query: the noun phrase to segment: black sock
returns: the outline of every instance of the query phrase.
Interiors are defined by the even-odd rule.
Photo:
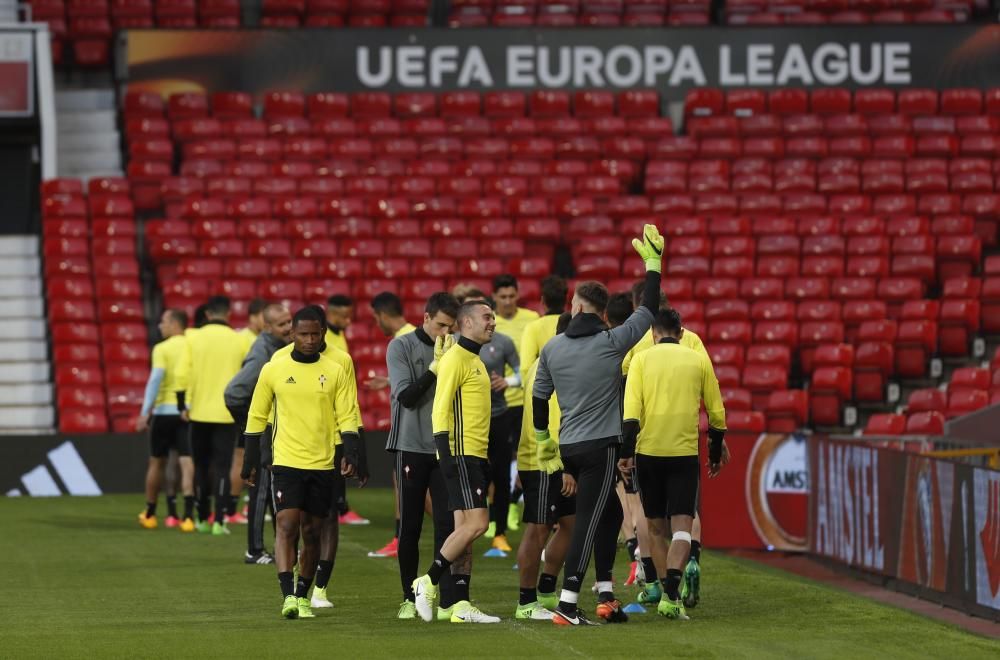
[[[446,559],[438,552],[435,558],[427,572],[433,585],[437,585],[438,584],[443,573],[450,568],[452,562]]]
[[[469,601],[471,575],[461,574],[453,574],[455,596],[456,602],[461,601]]]
[[[148,518],[155,517],[157,505],[156,501],[151,502],[146,502],[146,509],[145,516]]]
[[[542,573],[538,583],[538,591],[547,594],[555,593],[557,582],[557,576],[552,574]]]
[[[598,602],[602,603],[614,601],[615,599],[613,592],[600,592],[598,596]]]
[[[690,559],[693,559],[695,562],[700,564],[701,544],[699,541],[692,540],[690,550]]]
[[[207,522],[210,513],[208,499],[200,497],[197,500],[197,509],[198,517],[199,521],[203,522]]]
[[[287,570],[287,572],[278,572],[278,578],[282,593],[283,596],[286,597],[294,593],[293,573]]]
[[[176,495],[166,496],[165,497],[168,510],[168,516],[176,518],[177,516]]]
[[[395,527],[394,538],[398,539],[399,537],[400,525],[400,520],[397,518],[395,521]]]
[[[194,504],[195,500],[194,496],[184,496],[184,519],[188,519],[192,518],[193,514]]]
[[[306,598],[313,581],[312,577],[307,577],[299,575],[296,586],[295,593],[296,597],[301,598]]]
[[[521,588],[520,589],[519,605],[527,605],[537,601],[537,593],[535,588]]]
[[[646,580],[649,584],[655,582],[657,573],[652,557],[642,557],[641,559],[643,568],[645,573]]]
[[[668,569],[666,575],[663,579],[664,590],[668,599],[673,600],[679,600],[679,588],[682,576],[681,570],[677,569]]]
[[[636,552],[638,548],[638,540],[635,536],[631,538],[626,540],[625,544],[628,552],[629,561],[634,561]]]
[[[225,518],[228,505],[227,499],[230,499],[226,496],[218,496],[215,500],[215,523],[225,524]]]
[[[317,588],[325,589],[327,586],[331,577],[334,564],[335,561],[319,560],[315,578],[315,584]]]
[[[229,496],[227,506],[227,515],[232,516],[236,514],[236,509],[238,500],[238,496]]]

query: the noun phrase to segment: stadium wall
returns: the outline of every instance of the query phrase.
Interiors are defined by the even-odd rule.
[[[809,550],[817,556],[880,584],[987,618],[1000,620],[1000,472],[970,465],[854,442],[817,438],[809,444],[809,468],[812,479],[809,500]]]

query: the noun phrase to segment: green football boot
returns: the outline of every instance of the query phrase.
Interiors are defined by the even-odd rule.
[[[415,604],[411,601],[405,600],[400,604],[397,616],[398,619],[415,619],[417,615]]]
[[[282,616],[287,619],[296,619],[299,615],[298,599],[293,595],[287,595],[284,600],[281,612]]]
[[[538,592],[538,601],[540,605],[551,611],[555,610],[559,602],[559,595],[557,592],[547,593]]]
[[[652,582],[647,582],[642,590],[638,595],[637,601],[641,604],[645,604],[652,605],[661,602],[662,598],[662,590],[659,581],[654,581]]]
[[[450,621],[453,613],[454,613],[454,605],[450,606],[452,607],[445,608],[438,606],[436,613],[436,621]]]
[[[510,531],[518,531],[520,528],[521,520],[522,516],[521,505],[517,503],[511,503],[508,510],[507,522],[507,526]]]
[[[684,607],[683,603],[680,599],[673,601],[667,598],[662,598],[657,608],[658,614],[672,620],[689,620]]]
[[[312,610],[309,598],[301,597],[303,598],[297,598],[298,614],[298,618],[302,619],[305,618],[316,618],[316,616],[312,611]]]
[[[693,608],[698,605],[700,598],[700,567],[698,562],[693,559],[690,559],[685,569],[682,583],[681,594],[681,598],[686,608]]]

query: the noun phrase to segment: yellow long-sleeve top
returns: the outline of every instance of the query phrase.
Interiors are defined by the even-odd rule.
[[[668,339],[636,355],[632,363],[626,384],[624,407],[624,422],[638,421],[640,428],[635,452],[651,456],[685,456],[698,455],[699,415],[702,400],[708,415],[710,426],[722,430],[726,429],[725,414],[720,388],[710,361],[706,356]]]
[[[408,322],[393,334],[393,338],[397,338],[406,334],[412,333],[416,330],[416,326]]]
[[[490,379],[485,366],[479,356],[481,345],[465,337],[460,337],[456,346],[452,347],[439,361],[436,386],[432,411],[432,430],[436,439],[447,433],[452,456],[471,456],[487,459],[491,413],[491,394]]]
[[[334,468],[334,450],[341,433],[358,433],[354,407],[357,401],[350,386],[353,381],[344,369],[329,358],[317,354],[314,361],[303,361],[296,353],[272,360],[263,367],[253,393],[246,430],[246,435],[258,435],[263,433],[273,412],[273,465],[310,470],[330,470]]]
[[[628,375],[631,362],[636,355],[654,346],[652,331],[651,328],[629,352],[624,359],[622,369],[623,375]],[[685,328],[682,333],[680,344],[705,355],[711,363],[711,359],[700,337],[694,332]]]
[[[237,334],[244,345],[244,356],[249,352],[258,335],[248,327],[241,329]]]
[[[548,314],[528,323],[525,328],[518,347],[522,374],[522,384],[529,368],[539,357],[542,349],[548,341],[556,335],[556,329],[560,314]],[[525,396],[525,407],[527,408],[530,396]],[[526,385],[523,388],[525,392],[530,392]]]
[[[512,318],[508,319],[497,314],[496,319],[496,332],[506,335],[512,339],[520,357],[522,337],[528,324],[540,318],[538,313],[529,309],[518,307]],[[519,407],[523,405],[525,396],[524,395],[525,390],[521,387],[508,387],[504,392],[505,397],[508,407]],[[505,370],[504,377],[514,375],[509,365]]]
[[[174,335],[156,344],[152,350],[151,359],[151,369],[163,369],[164,376],[157,391],[153,405],[154,409],[158,406],[176,404],[177,400],[176,392],[185,390],[187,385],[180,380],[184,375],[180,364],[184,357],[186,342],[185,335]]]
[[[363,425],[358,398],[357,383],[353,361],[349,354],[328,343],[327,342],[321,355],[331,360],[347,372],[349,376],[349,385],[351,398],[354,402],[354,412],[357,427],[362,429]],[[275,352],[270,361],[272,362],[278,359],[290,356],[294,348],[294,344],[290,343]],[[342,443],[338,432],[336,440],[336,444]]]
[[[524,411],[517,454],[517,469],[524,471],[537,471],[542,469],[537,459],[537,442],[535,436],[533,420],[533,402],[531,396],[525,396]],[[561,413],[558,403],[557,395],[553,394],[548,403],[549,407],[549,431],[552,439],[558,446],[558,435],[561,419]],[[537,359],[524,374],[523,384],[526,392],[531,392],[533,387],[538,364]]]
[[[325,343],[329,346],[335,347],[349,354],[349,348],[345,333],[343,330],[336,332],[328,328],[327,329],[325,335]]]
[[[191,420],[195,422],[230,424],[234,421],[225,404],[224,393],[226,386],[240,370],[245,354],[244,344],[236,331],[223,322],[211,321],[195,332],[187,333],[182,368],[181,382],[186,384],[186,404]]]

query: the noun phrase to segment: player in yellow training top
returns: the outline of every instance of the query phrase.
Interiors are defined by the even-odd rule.
[[[653,560],[661,578],[659,585],[655,575],[646,575],[645,602],[652,603],[659,594],[658,612],[668,619],[688,619],[680,590],[682,568],[689,554],[692,524],[696,512],[699,488],[699,415],[702,401],[709,419],[708,476],[715,477],[726,462],[723,448],[726,420],[720,388],[709,358],[680,344],[681,318],[675,310],[668,309],[657,312],[652,329],[656,344],[635,356],[627,379],[624,406],[624,446],[619,466],[623,475],[634,473],[653,544]],[[666,537],[668,528],[673,532],[668,551]]]
[[[449,508],[454,511],[455,529],[444,542],[427,572],[413,582],[416,609],[422,620],[429,622],[436,618],[439,582],[444,571],[451,569],[457,602],[453,606],[451,619],[452,623],[498,623],[501,619],[485,614],[471,604],[469,598],[469,582],[471,578],[471,544],[485,533],[489,520],[486,500],[488,485],[487,455],[491,414],[491,381],[485,365],[479,356],[482,345],[491,341],[496,325],[494,311],[482,300],[466,302],[459,307],[456,324],[462,338],[441,358],[438,367],[437,382],[432,409],[432,430],[449,497]]]
[[[246,431],[246,459],[244,474],[251,485],[255,483],[260,450],[260,438],[273,412],[272,496],[276,517],[275,561],[283,597],[282,614],[285,618],[313,618],[308,592],[318,565],[322,519],[329,515],[332,507],[334,470],[338,467],[343,475],[350,476],[363,469],[355,408],[356,402],[347,371],[319,353],[324,340],[325,323],[322,312],[313,307],[306,307],[294,314],[292,335],[294,348],[290,355],[271,360],[262,369],[253,394]],[[300,533],[302,540],[298,582],[293,585],[292,569],[296,562],[295,549]],[[335,449],[338,433],[344,446],[344,457],[341,466],[335,466]]]

